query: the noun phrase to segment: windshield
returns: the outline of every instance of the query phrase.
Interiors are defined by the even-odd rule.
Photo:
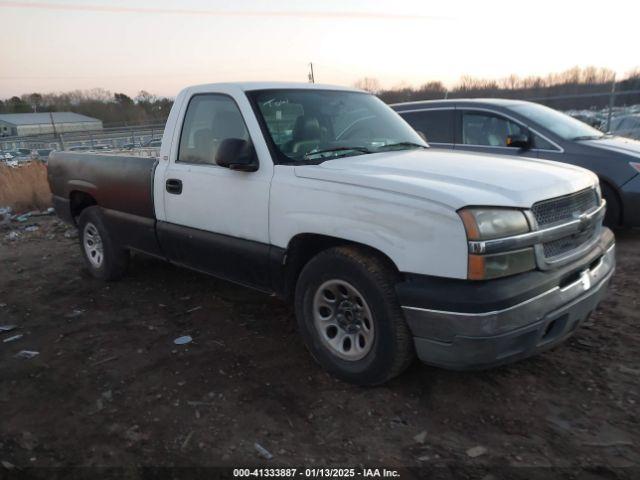
[[[574,140],[599,138],[605,135],[602,132],[580,121],[560,112],[545,106],[533,103],[528,103],[510,107],[516,112],[532,120],[553,133],[566,140]]]
[[[334,158],[354,156],[383,151],[428,147],[424,140],[392,110],[375,96],[359,92],[305,89],[253,91],[249,93],[263,119],[273,143],[277,148],[283,161],[297,163],[313,163]]]

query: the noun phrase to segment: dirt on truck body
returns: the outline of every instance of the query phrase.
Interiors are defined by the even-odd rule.
[[[104,283],[88,276],[70,227],[51,217],[36,217],[29,222],[29,231],[16,222],[0,227],[0,326],[15,325],[13,330],[0,332],[0,340],[23,335],[0,345],[0,460],[4,468],[24,468],[44,478],[56,471],[31,467],[122,466],[192,467],[253,465],[330,466],[384,465],[402,468],[405,478],[421,478],[427,471],[435,478],[545,478],[585,474],[579,478],[637,478],[640,461],[639,389],[640,373],[640,317],[637,292],[640,288],[640,234],[620,231],[617,238],[619,265],[608,295],[588,322],[563,346],[516,364],[481,372],[456,373],[414,363],[406,374],[378,388],[366,389],[339,382],[316,366],[298,339],[292,310],[281,300],[146,257],[134,256],[128,276],[118,283]],[[24,350],[39,353],[31,359],[15,357]],[[192,341],[178,346],[173,340],[188,335]],[[266,460],[255,444],[267,450],[274,458]]]

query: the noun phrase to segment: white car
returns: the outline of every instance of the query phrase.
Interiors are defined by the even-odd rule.
[[[107,281],[124,275],[130,250],[142,252],[293,301],[301,335],[315,360],[338,377],[357,384],[379,384],[400,373],[416,355],[426,363],[453,369],[484,368],[533,355],[568,338],[599,304],[614,269],[614,237],[602,224],[605,207],[595,175],[579,167],[527,158],[514,162],[504,157],[431,150],[418,134],[382,101],[365,92],[333,86],[272,83],[235,83],[192,86],[179,93],[168,118],[158,158],[59,152],[53,153],[49,163],[49,179],[57,214],[80,227],[80,244],[90,273]]]

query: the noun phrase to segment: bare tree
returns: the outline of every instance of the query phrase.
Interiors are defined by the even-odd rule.
[[[26,96],[26,100],[31,106],[34,112],[37,112],[43,100],[43,96],[41,94],[37,93],[34,92]]]
[[[365,77],[355,82],[354,86],[359,89],[367,91],[371,93],[377,94],[381,89],[380,82],[375,78],[369,77]]]

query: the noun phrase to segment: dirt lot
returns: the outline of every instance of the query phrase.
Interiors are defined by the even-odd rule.
[[[640,463],[640,424],[639,420],[640,344],[640,232],[621,232],[618,237],[619,266],[608,297],[591,319],[568,343],[539,357],[487,372],[455,373],[415,364],[408,372],[383,387],[371,389],[353,387],[332,379],[316,366],[297,337],[291,310],[279,300],[140,256],[134,257],[128,278],[108,285],[90,278],[83,268],[77,240],[64,237],[65,227],[49,216],[37,219],[38,230],[8,241],[7,232],[25,227],[14,224],[0,231],[0,324],[17,324],[15,331],[0,334],[1,339],[23,333],[19,340],[0,344],[0,460],[16,466],[98,466],[147,465],[165,466],[256,465],[381,465],[424,468],[439,477],[482,478],[491,470],[518,467],[510,470],[509,478],[549,478],[549,467],[559,468],[568,479],[575,468],[583,469],[584,478],[638,478]],[[270,462],[259,456],[254,445],[257,441],[275,456]],[[22,349],[41,352],[30,360],[13,358]],[[194,342],[179,347],[172,340],[190,334]],[[405,470],[407,478],[423,474]]]

